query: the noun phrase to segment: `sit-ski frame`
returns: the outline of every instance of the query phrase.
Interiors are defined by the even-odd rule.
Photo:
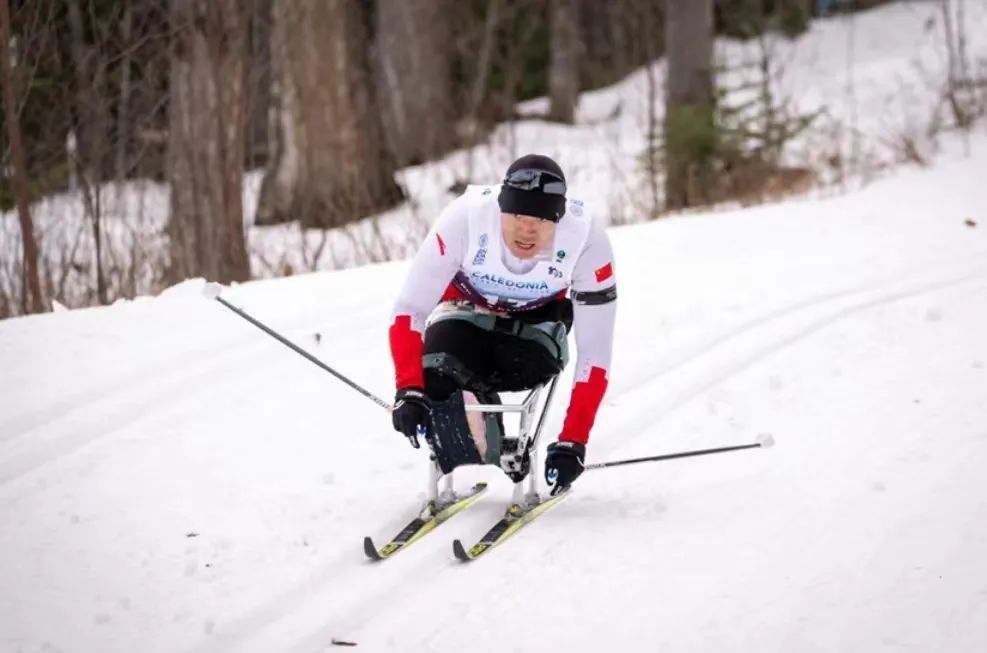
[[[538,461],[538,441],[557,385],[558,374],[547,383],[541,384],[531,390],[520,404],[470,404],[465,406],[466,412],[493,413],[519,413],[519,428],[517,438],[503,438],[516,441],[516,446],[512,446],[512,450],[501,454],[500,468],[506,473],[521,472],[526,449],[530,456],[527,476],[521,481],[514,484],[512,503],[523,506],[532,505],[539,502],[536,484]],[[430,461],[430,470],[427,497],[428,501],[438,505],[455,501],[452,472],[443,476],[433,456]],[[539,415],[538,411],[538,399],[547,384],[548,393]],[[537,418],[537,423],[532,434],[531,427]]]

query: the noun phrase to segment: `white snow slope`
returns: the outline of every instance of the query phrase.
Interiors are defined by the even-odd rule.
[[[763,432],[775,436],[775,448],[593,471],[580,478],[571,498],[481,560],[465,566],[452,560],[451,539],[474,540],[501,514],[512,487],[494,467],[457,470],[458,489],[485,478],[493,487],[477,504],[391,560],[375,565],[363,559],[362,536],[384,540],[411,518],[424,496],[426,458],[392,430],[385,411],[202,295],[202,280],[185,282],[155,298],[0,322],[0,652],[317,652],[335,650],[332,639],[356,643],[359,651],[538,651],[983,652],[987,644],[987,135],[973,136],[968,154],[949,147],[929,170],[905,169],[849,196],[677,217],[612,230],[620,288],[617,340],[610,388],[589,445],[589,463],[752,441]],[[395,263],[237,286],[226,297],[380,396],[391,397],[392,375],[386,340],[388,311],[408,264]],[[547,425],[546,441],[558,433],[571,380],[568,374]],[[881,30],[876,12],[860,20],[859,43]],[[567,162],[600,155],[596,146],[561,156]],[[888,12],[936,11],[933,4],[892,6]]]
[[[385,538],[411,517],[423,496],[426,458],[394,433],[383,410],[202,295],[202,281],[190,281],[154,299],[0,322],[0,589],[0,651],[325,651],[336,637],[368,650],[435,651],[987,651],[987,184],[987,138],[977,138],[970,157],[948,157],[934,170],[906,171],[846,197],[671,219],[612,230],[620,280],[619,321],[612,382],[588,451],[592,461],[750,442],[761,432],[775,435],[776,448],[588,472],[567,501],[480,561],[465,566],[451,559],[451,538],[475,539],[499,516],[510,494],[510,482],[493,467],[457,471],[457,488],[487,477],[494,488],[475,506],[393,559],[377,565],[363,560],[361,537]],[[386,346],[387,315],[406,263],[242,285],[226,296],[382,396],[389,397],[392,374]],[[564,412],[559,401],[547,427],[553,437]]]

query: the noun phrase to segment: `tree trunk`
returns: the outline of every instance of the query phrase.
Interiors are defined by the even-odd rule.
[[[251,12],[251,22],[249,92],[246,155],[246,167],[253,169],[268,164],[270,160],[270,146],[273,132],[271,87],[273,83],[273,76],[271,56],[272,24],[272,12],[273,0],[250,0]]]
[[[99,53],[87,43],[80,2],[68,3],[67,15],[71,42],[70,48],[75,86],[73,101],[76,117],[78,141],[78,161],[79,171],[88,183],[96,186],[103,180],[105,159],[108,149],[105,145],[108,139],[106,112],[101,92],[104,62],[99,60]]]
[[[574,123],[574,113],[579,93],[579,74],[582,45],[580,33],[579,8],[579,0],[553,0],[550,4],[551,58],[549,74],[550,119],[570,124]]]
[[[455,118],[452,92],[450,6],[454,0],[376,0],[377,77],[387,142],[398,166],[420,163],[435,158],[456,146]]]
[[[129,2],[123,9],[124,13],[120,25],[122,48],[123,52],[120,67],[120,87],[117,113],[116,148],[114,166],[116,180],[119,184],[124,181],[129,171],[129,162],[128,158],[132,127],[130,118],[131,90],[131,67],[132,55],[133,11]]]
[[[68,20],[71,36],[71,53],[76,86],[74,101],[77,117],[78,144],[75,161],[69,163],[77,169],[81,183],[85,211],[92,227],[94,246],[94,261],[98,303],[104,305],[108,303],[107,289],[102,266],[102,245],[101,202],[105,145],[109,135],[106,129],[106,114],[100,93],[101,63],[97,61],[97,53],[87,45],[86,41],[81,9],[78,2],[68,4]]]
[[[26,165],[26,159],[22,143],[19,119],[13,85],[13,76],[10,55],[12,49],[10,16],[8,0],[0,0],[0,86],[3,94],[4,114],[14,170],[14,185],[23,246],[22,311],[26,313],[39,313],[43,311],[43,307],[38,266],[38,253],[29,206],[29,190]]]
[[[710,162],[716,148],[716,130],[714,122],[713,67],[712,0],[666,0],[666,37],[667,71],[665,130],[666,165],[665,202],[667,209],[675,209],[703,203],[711,196],[706,190],[710,183]]]
[[[660,96],[659,85],[655,69],[655,64],[658,54],[664,47],[664,38],[657,26],[656,13],[649,3],[636,0],[633,6],[633,14],[638,33],[637,39],[643,52],[644,65],[647,85],[647,128],[646,168],[649,196],[648,219],[658,218],[661,208],[659,179],[660,135],[660,128],[658,124],[658,100]]]
[[[504,0],[491,0],[486,4],[481,45],[475,58],[476,62],[471,76],[472,82],[469,87],[466,103],[467,111],[463,119],[463,140],[467,150],[466,181],[472,179],[474,171],[474,145],[479,141],[481,130],[479,111],[484,98],[487,94],[492,68],[492,61],[497,32],[503,11]]]
[[[197,276],[220,282],[243,281],[250,277],[245,243],[241,194],[246,113],[248,16],[240,0],[171,0],[172,41],[169,117],[169,153],[168,170],[171,187],[171,210],[168,227],[171,260],[168,272],[169,281],[174,282]]]
[[[275,224],[297,219],[306,227],[338,227],[393,206],[403,195],[393,179],[395,167],[385,147],[376,95],[370,72],[368,9],[361,0],[275,0],[272,53],[278,111],[278,129],[275,154],[263,180],[257,215],[257,224]]]

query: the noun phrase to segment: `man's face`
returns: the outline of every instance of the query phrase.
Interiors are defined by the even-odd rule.
[[[530,259],[552,242],[554,238],[556,227],[554,222],[531,216],[516,214],[501,213],[502,232],[504,240],[511,254],[520,259]]]

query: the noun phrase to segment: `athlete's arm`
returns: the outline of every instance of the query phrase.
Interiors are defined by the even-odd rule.
[[[571,297],[574,305],[574,324],[577,352],[575,375],[571,397],[560,439],[586,444],[608,384],[616,310],[616,279],[612,248],[605,230],[594,223],[587,244],[574,268]]]
[[[447,287],[459,268],[467,246],[468,230],[466,196],[460,196],[444,209],[417,252],[394,305],[389,333],[390,348],[395,369],[396,385],[398,389],[408,387],[424,388],[422,361],[423,344],[422,336],[426,319],[441,299]]]

